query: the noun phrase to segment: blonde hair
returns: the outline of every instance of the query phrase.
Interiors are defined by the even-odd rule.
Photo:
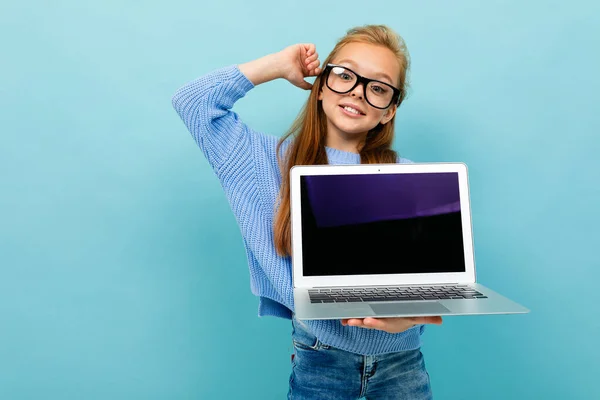
[[[277,147],[278,160],[282,178],[281,185],[274,222],[274,240],[277,253],[283,256],[291,255],[291,236],[289,170],[295,165],[312,165],[329,164],[325,148],[325,139],[327,130],[326,117],[318,97],[320,91],[324,83],[323,76],[319,75],[315,79],[308,100],[289,130],[281,139]],[[397,103],[398,107],[405,98],[407,86],[407,74],[410,62],[409,54],[403,39],[390,28],[384,25],[366,25],[348,30],[345,36],[339,40],[332,51],[321,65],[327,65],[339,52],[346,45],[350,43],[364,43],[382,46],[392,51],[398,60],[400,67],[400,72],[398,78],[398,88],[402,91]],[[397,163],[397,153],[391,148],[394,137],[395,116],[386,124],[380,124],[368,132],[359,150],[361,163]],[[283,144],[291,135],[295,136],[288,148],[284,157],[281,156],[280,149]]]

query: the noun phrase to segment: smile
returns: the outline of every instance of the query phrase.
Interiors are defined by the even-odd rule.
[[[360,111],[348,106],[339,106],[344,112],[345,114],[353,116],[361,116],[366,115],[360,112]]]

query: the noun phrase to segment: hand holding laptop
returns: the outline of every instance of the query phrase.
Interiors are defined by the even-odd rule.
[[[366,318],[362,319],[360,318],[342,319],[342,325],[356,326],[361,328],[376,329],[388,332],[389,333],[401,333],[411,328],[416,325],[425,324],[429,324],[442,325],[442,318],[438,316],[429,316],[427,317],[403,317],[381,318]]]

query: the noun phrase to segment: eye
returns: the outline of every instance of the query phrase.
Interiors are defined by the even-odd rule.
[[[375,92],[377,94],[385,94],[388,90],[382,86],[378,85],[372,85],[371,90]]]
[[[348,81],[354,79],[353,75],[349,74],[346,69],[342,67],[334,67],[331,71],[337,76],[343,80]]]

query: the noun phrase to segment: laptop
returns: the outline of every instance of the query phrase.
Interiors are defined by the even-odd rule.
[[[462,163],[418,163],[414,164],[378,164],[295,166],[290,172],[291,194],[292,256],[295,315],[299,320],[380,317],[464,315],[528,313],[527,308],[477,283],[474,257],[467,166]]]

